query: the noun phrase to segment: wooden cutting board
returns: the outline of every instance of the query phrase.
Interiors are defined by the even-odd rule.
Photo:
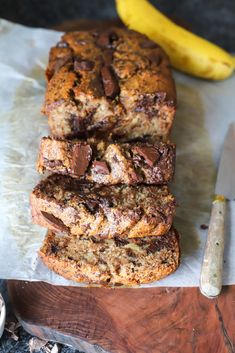
[[[8,281],[9,296],[17,317],[23,326],[29,333],[48,340],[54,340],[66,344],[71,345],[85,353],[103,352],[122,353],[235,353],[235,286],[224,287],[222,294],[218,299],[208,299],[202,296],[197,288],[169,288],[127,289],[83,288],[54,286],[40,282]]]
[[[56,341],[73,346],[86,353],[110,352],[115,353],[235,353],[235,286],[224,287],[222,294],[218,299],[211,300],[202,296],[197,288],[167,288],[133,289],[82,288],[54,286],[40,282],[8,281],[8,289],[13,308],[20,322],[29,333],[44,339]],[[120,25],[120,21],[89,21],[84,20],[68,22],[54,28],[62,31],[92,28],[104,28],[114,25]]]

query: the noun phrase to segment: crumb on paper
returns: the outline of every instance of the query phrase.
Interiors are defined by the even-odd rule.
[[[208,225],[204,224],[201,224],[200,227],[200,229],[204,230],[208,229]]]

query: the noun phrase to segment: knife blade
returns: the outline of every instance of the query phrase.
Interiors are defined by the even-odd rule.
[[[223,255],[224,251],[225,229],[226,199],[231,200],[235,198],[235,177],[234,179],[235,165],[234,161],[235,153],[235,125],[233,122],[230,126],[226,135],[220,160],[219,165],[215,190],[215,196],[213,201],[207,239],[205,247],[200,280],[200,287],[201,293],[209,298],[213,298],[219,295],[221,291],[222,285]]]
[[[231,200],[235,198],[235,125],[233,122],[229,128],[225,138],[224,144],[220,160],[217,178],[215,192],[217,194],[226,196],[224,198]]]

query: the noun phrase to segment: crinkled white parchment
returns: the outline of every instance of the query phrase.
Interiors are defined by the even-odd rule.
[[[49,271],[37,257],[37,251],[41,245],[46,231],[31,223],[29,204],[29,194],[39,179],[35,167],[40,137],[48,134],[47,119],[40,114],[45,88],[44,71],[47,63],[49,49],[61,37],[59,32],[41,29],[32,29],[1,20],[0,25],[0,184],[0,278],[11,279],[20,279],[32,281],[41,280],[54,284],[67,285],[76,285]],[[216,174],[216,170],[223,141],[229,122],[235,121],[235,76],[223,82],[209,82],[195,79],[179,73],[175,73],[178,97],[178,110],[174,126],[172,138],[177,144],[177,163],[175,180],[171,188],[177,198],[179,205],[175,225],[181,234],[182,255],[181,266],[176,272],[165,279],[142,287],[161,286],[198,286],[202,256],[207,230],[200,230],[200,224],[208,224]],[[224,284],[235,284],[235,228],[233,223],[235,218],[228,213],[226,246],[224,264]]]

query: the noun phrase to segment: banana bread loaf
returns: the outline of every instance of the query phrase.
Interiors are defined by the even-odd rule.
[[[165,184],[171,181],[174,173],[175,155],[175,145],[171,143],[156,142],[155,144],[137,142],[127,143],[108,143],[102,140],[97,141],[93,139],[87,142],[79,140],[65,140],[49,137],[45,137],[41,139],[37,169],[41,173],[48,171],[55,173],[66,174],[81,179],[100,184],[113,185],[121,183],[126,184],[136,184],[140,183],[151,184]]]
[[[103,32],[93,31],[80,31],[65,34],[57,45],[51,49],[48,67],[46,73],[48,81],[44,107],[42,111],[48,116],[52,135],[59,137],[84,137],[84,133],[93,133],[104,132],[108,135],[136,138],[144,135],[159,136],[165,136],[169,134],[174,118],[176,106],[176,94],[174,82],[169,65],[168,57],[159,46],[141,34],[124,28],[113,28]]]
[[[158,280],[168,275],[176,270],[179,265],[180,253],[178,233],[172,228],[168,233],[161,237],[149,237],[126,239],[116,237],[112,239],[99,239],[92,237],[87,238],[61,235],[62,234],[49,231],[42,247],[39,253],[43,261],[49,268],[65,278],[78,282],[84,282],[110,286],[121,285],[137,285],[142,283],[146,283]]]
[[[167,232],[171,226],[176,207],[174,198],[166,186],[130,186],[126,185],[102,186],[86,183],[82,183],[78,180],[68,176],[58,175],[52,175],[38,184],[34,189],[31,195],[31,205],[33,221],[40,225],[56,231],[64,231],[79,236],[97,236],[109,238],[117,235],[121,237],[140,237],[157,235],[161,235]]]

